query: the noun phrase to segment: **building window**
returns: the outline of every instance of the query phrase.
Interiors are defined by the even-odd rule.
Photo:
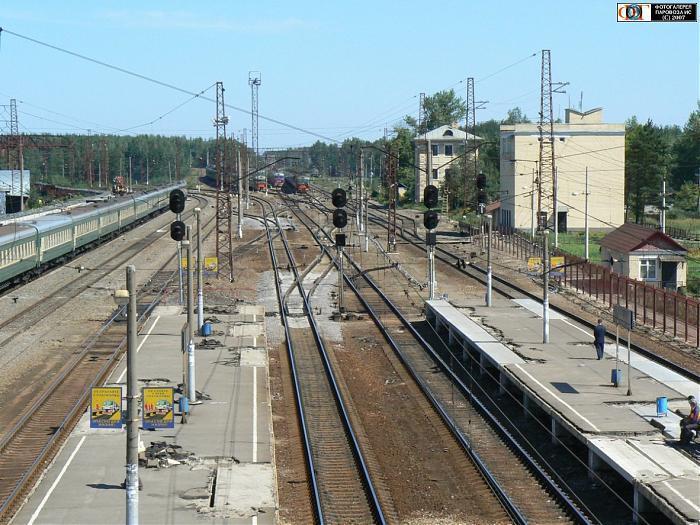
[[[445,156],[452,156],[453,154],[453,145],[449,144],[446,144],[444,148],[444,152]]]
[[[433,179],[436,180],[438,179],[439,175],[439,170],[437,169],[433,169]]]
[[[432,150],[432,154],[433,156],[437,156],[439,153],[439,145],[437,144],[432,144],[431,146]]]
[[[640,278],[644,280],[656,280],[656,259],[640,259]]]

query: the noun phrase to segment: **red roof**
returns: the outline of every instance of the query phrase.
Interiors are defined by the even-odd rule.
[[[683,252],[687,252],[687,249],[680,245],[669,236],[657,230],[652,229],[633,223],[625,223],[604,237],[601,242],[601,246],[617,252],[628,253],[642,248],[647,246],[664,250]]]

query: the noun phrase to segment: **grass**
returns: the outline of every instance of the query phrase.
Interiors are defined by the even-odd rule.
[[[579,257],[584,257],[585,253],[584,236],[584,232],[572,232],[568,233],[559,233],[558,238],[559,248],[563,251]],[[601,233],[589,233],[589,258],[591,262],[598,263],[601,261],[600,256],[600,242],[605,234]],[[553,244],[554,236],[550,234],[550,239]]]

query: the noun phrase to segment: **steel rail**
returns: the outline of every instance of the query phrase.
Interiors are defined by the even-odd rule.
[[[126,342],[126,336],[124,336],[107,360],[95,375],[95,379],[89,384],[61,422],[55,429],[47,442],[38,453],[32,464],[27,467],[24,473],[5,500],[0,503],[0,523],[12,518],[6,515],[13,507],[17,498],[35,474],[38,468],[50,460],[49,454],[71,430],[77,422],[88,400],[92,387],[102,382],[111,371],[122,351]],[[0,454],[4,451],[13,439],[32,417],[48,400],[56,388],[66,380],[92,348],[98,343],[99,337],[109,329],[120,315],[124,315],[127,306],[122,306],[113,313],[96,334],[94,334],[80,352],[43,392],[10,431],[5,434],[0,442]],[[161,299],[164,292],[174,278],[177,270],[173,270],[169,278],[165,280],[155,292],[152,299],[136,321],[141,326]],[[165,271],[166,266],[171,263],[175,256],[173,253],[154,275],[161,271]],[[153,280],[153,275],[141,289],[145,292]],[[213,229],[208,232],[207,236],[211,234]],[[214,220],[210,219],[207,225]]]
[[[568,512],[580,523],[591,524],[590,519],[578,508],[581,504],[570,497],[524,448],[497,418],[454,372],[405,317],[398,308],[352,258],[348,256],[349,261],[360,275],[389,308],[422,347],[458,387],[463,394],[495,428],[498,432],[536,474],[539,479],[555,494]],[[401,360],[429,399],[434,405],[467,453],[475,458],[475,463],[507,510],[518,523],[528,523],[527,519],[510,499],[483,461],[479,457],[470,447],[446,411],[428,390],[422,380],[420,380],[405,356],[396,346],[395,342],[376,315],[374,311],[351,281],[346,275],[345,280],[361,300],[391,345],[396,350]],[[326,238],[331,241],[330,235],[326,231],[322,230]],[[328,252],[335,265],[338,261]],[[316,220],[306,217],[317,226]],[[325,246],[317,239],[320,245]]]
[[[700,374],[686,368],[641,346],[637,343],[630,341],[631,349],[644,356],[670,369],[686,378],[696,382],[700,382]],[[467,269],[455,267],[452,262],[465,259],[437,245],[435,258],[450,265],[453,269],[484,284],[486,283],[486,269],[471,263],[466,267],[476,270],[472,273]],[[492,277],[494,284],[492,288],[505,297],[511,299],[520,294],[541,303],[540,297],[498,276],[494,273]],[[579,323],[591,329],[594,327],[594,323],[585,319],[574,311],[554,305],[550,302],[550,309],[567,316]],[[422,248],[423,239],[412,232],[405,231],[402,227],[400,236],[413,245]],[[382,217],[369,217],[373,223],[381,226],[387,221]],[[628,340],[621,334],[620,341],[625,344]],[[313,188],[318,191],[329,194],[326,190],[319,188]],[[376,204],[372,213],[378,213]],[[614,333],[608,333],[609,336],[614,337]]]
[[[280,237],[283,242],[284,248],[296,281],[291,286],[296,286],[300,294],[309,323],[323,362],[325,371],[332,389],[344,427],[352,445],[352,451],[358,464],[364,486],[369,494],[373,513],[378,522],[382,524],[386,523],[385,517],[357,438],[352,426],[342,395],[339,388],[323,341],[306,293],[294,258],[285,235],[282,230],[275,210],[272,204],[260,198],[252,196],[252,199],[270,207],[271,213],[277,226],[281,233]],[[298,376],[294,373],[296,391],[298,403],[302,400],[298,385]],[[285,321],[285,332],[288,350],[291,346],[291,339]],[[320,522],[324,523],[322,509],[320,509]],[[293,347],[290,361],[293,362]],[[269,250],[273,251],[271,243]],[[320,244],[321,250],[325,248]],[[299,406],[300,413],[303,412]],[[320,506],[320,496],[318,502]]]

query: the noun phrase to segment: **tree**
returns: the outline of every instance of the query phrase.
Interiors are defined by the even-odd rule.
[[[413,130],[415,134],[421,134],[444,125],[449,125],[459,121],[465,117],[466,107],[464,100],[456,94],[453,89],[438,92],[431,96],[426,96],[424,104],[425,120],[420,128],[417,121],[414,117],[406,116],[404,120],[407,125]]]
[[[500,122],[503,124],[512,124],[527,123],[531,123],[531,121],[522,111],[518,106],[509,110],[505,119]]]
[[[650,119],[641,126],[633,116],[626,124],[625,148],[626,152],[625,173],[625,186],[627,210],[634,212],[635,222],[640,222],[643,216],[645,204],[660,204],[659,194],[661,190],[661,181],[668,176],[670,163],[670,146],[662,128],[655,125]]]
[[[675,143],[673,148],[674,166],[672,170],[672,183],[674,187],[680,188],[685,182],[696,181],[698,170],[700,170],[700,102],[698,102],[698,109],[691,114],[682,132]]]
[[[700,195],[700,188],[695,182],[685,182],[675,194],[674,199],[674,210],[679,209],[687,212],[698,213],[698,199]]]

